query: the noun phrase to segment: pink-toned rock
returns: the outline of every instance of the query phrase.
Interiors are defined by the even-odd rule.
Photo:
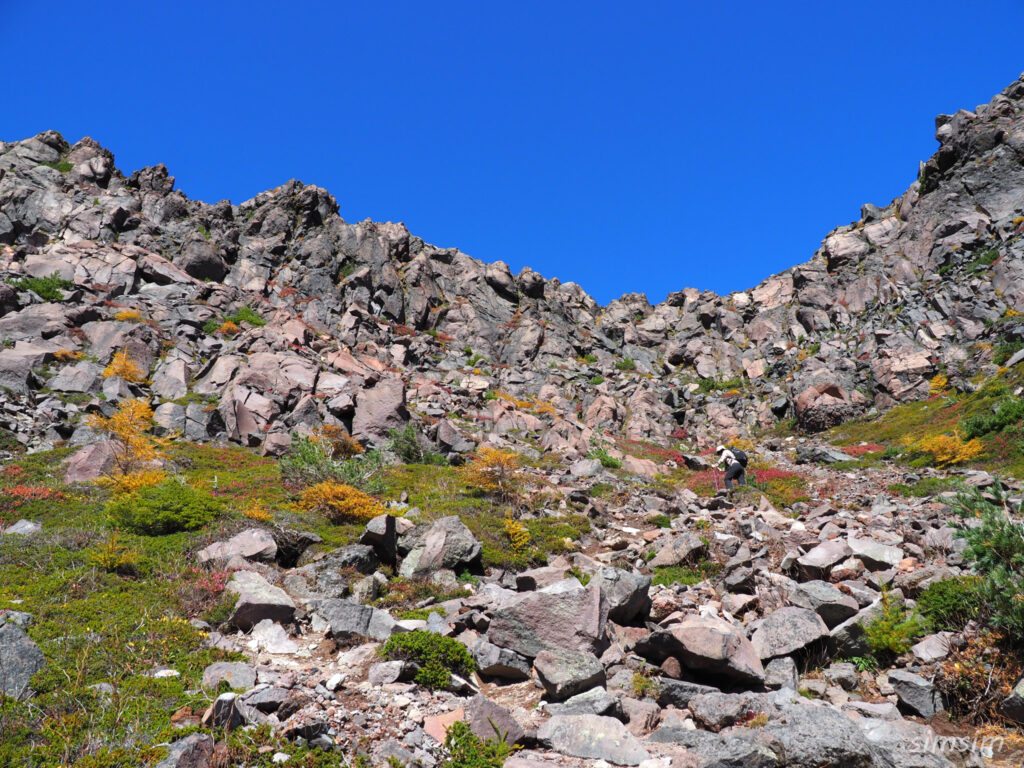
[[[868,401],[858,391],[848,392],[834,382],[826,382],[812,385],[802,390],[794,399],[796,416],[801,426],[810,431],[820,431],[844,422],[861,412]]]
[[[653,461],[639,458],[627,455],[622,460],[622,468],[631,473],[641,475],[648,477],[654,477],[661,473],[662,469]]]
[[[67,459],[64,477],[64,483],[72,484],[88,482],[97,479],[112,469],[114,462],[115,449],[112,441],[104,441],[85,446]]]
[[[444,742],[448,729],[456,722],[463,720],[465,716],[464,708],[460,708],[450,712],[438,715],[429,716],[425,719],[423,729],[425,733],[440,743]]]
[[[705,616],[688,616],[682,622],[669,628],[668,632],[675,641],[671,652],[688,668],[725,676],[741,681],[758,684],[764,681],[764,671],[759,655],[741,629],[717,617]]]

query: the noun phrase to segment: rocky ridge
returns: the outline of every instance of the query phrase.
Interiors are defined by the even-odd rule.
[[[279,453],[294,433],[324,422],[341,424],[371,443],[410,416],[428,421],[430,438],[450,453],[474,441],[516,430],[544,435],[541,447],[574,457],[605,431],[632,439],[664,439],[677,427],[702,442],[747,434],[790,417],[810,431],[926,394],[930,376],[946,370],[955,386],[969,387],[968,378],[991,362],[993,341],[1024,338],[1013,313],[1024,312],[1021,184],[1024,180],[1024,79],[975,110],[937,117],[938,150],[905,194],[884,208],[866,205],[858,222],[833,230],[810,260],[728,297],[686,288],[654,307],[641,295],[625,295],[602,309],[577,284],[545,279],[528,268],[513,276],[505,264],[480,262],[455,249],[430,246],[396,223],[344,222],[335,199],[325,190],[293,181],[238,205],[191,201],[178,191],[163,165],[123,176],[110,152],[88,138],[70,146],[53,131],[0,148],[0,278],[58,275],[72,286],[48,300],[10,285],[0,288],[0,383],[6,390],[0,425],[32,447],[73,439],[81,411],[109,407],[122,389],[158,399],[162,424],[193,439],[228,439]],[[149,382],[134,388],[100,379],[102,368],[118,350],[127,350],[149,373]],[[249,306],[266,326],[242,322],[238,333],[214,334],[222,318]],[[525,399],[551,408],[516,408]],[[488,391],[513,398],[482,401]],[[144,322],[116,319],[136,311]]]
[[[1012,314],[1022,311],[1023,79],[980,108],[937,120],[938,151],[906,194],[882,210],[866,205],[861,222],[832,231],[810,261],[727,298],[687,288],[656,307],[633,295],[599,308],[580,288],[424,244],[396,224],[345,224],[328,192],[292,182],[237,206],[187,201],[162,166],[120,175],[111,154],[87,138],[72,147],[54,132],[0,147],[0,270],[7,279],[56,275],[67,281],[54,298],[0,285],[0,424],[25,446],[81,445],[66,478],[95,477],[107,457],[82,415],[110,412],[125,397],[150,397],[162,429],[196,441],[229,440],[279,455],[297,435],[331,423],[374,445],[411,419],[422,438],[453,461],[482,443],[559,457],[544,479],[586,509],[595,530],[541,569],[484,573],[467,596],[432,605],[426,620],[400,620],[370,603],[383,580],[382,561],[448,585],[479,556],[479,544],[456,517],[414,527],[415,517],[374,520],[358,544],[285,564],[275,530],[254,529],[204,548],[195,557],[230,570],[237,635],[210,634],[210,645],[246,651],[252,663],[208,668],[204,687],[230,686],[203,712],[180,712],[178,720],[233,728],[266,723],[290,738],[345,752],[370,742],[374,759],[437,764],[446,727],[461,719],[489,738],[489,720],[526,748],[505,765],[739,765],[935,766],[980,764],[977,750],[929,750],[943,702],[932,682],[938,666],[971,632],[930,636],[878,673],[858,670],[850,660],[865,654],[864,626],[879,610],[883,587],[909,605],[928,584],[964,572],[947,499],[905,500],[887,490],[905,477],[890,466],[851,473],[814,465],[810,500],[783,508],[678,490],[658,493],[627,483],[587,456],[598,443],[631,474],[655,476],[666,466],[618,451],[616,439],[661,443],[686,437],[694,449],[792,417],[811,431],[924,394],[939,369],[966,390],[970,375],[991,365],[993,339],[1024,337]],[[471,651],[480,672],[433,693],[411,682],[412,664],[376,658],[378,644],[415,628],[455,637]],[[0,612],[0,662],[15,671],[3,693],[20,698],[43,661],[25,634],[31,615]],[[695,584],[651,585],[652,569],[709,559],[722,570]],[[214,761],[214,739],[198,733],[174,743],[166,767]],[[143,382],[102,375],[115,354],[124,351],[147,372]],[[791,468],[793,440],[764,441],[757,452],[776,467]],[[585,489],[598,481],[617,488],[613,503],[589,497]],[[803,442],[804,460],[827,461],[830,448]],[[36,536],[39,528],[26,521],[4,531],[5,536]],[[985,489],[999,481],[978,472],[964,478]],[[695,449],[678,460],[705,467]],[[670,528],[653,527],[655,514],[669,517]]]

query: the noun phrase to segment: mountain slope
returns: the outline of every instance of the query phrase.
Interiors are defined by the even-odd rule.
[[[703,440],[737,436],[794,416],[807,429],[825,428],[866,410],[924,396],[930,376],[944,370],[959,384],[989,362],[996,332],[1022,333],[1004,319],[1024,310],[1024,227],[1024,81],[1017,81],[985,106],[936,119],[940,147],[905,194],[882,209],[866,204],[861,221],[831,231],[811,260],[728,297],[686,288],[653,307],[640,295],[628,295],[601,308],[575,284],[546,280],[528,268],[514,276],[503,263],[485,264],[458,251],[429,246],[399,224],[345,223],[334,198],[322,189],[291,182],[236,206],[191,201],[175,189],[163,165],[121,175],[111,153],[87,138],[72,147],[53,131],[0,147],[0,276],[8,280],[57,274],[75,285],[56,302],[6,287],[0,295],[0,378],[16,399],[7,401],[0,423],[24,442],[70,438],[81,403],[60,394],[97,395],[102,382],[94,375],[118,349],[127,349],[150,372],[153,385],[139,390],[170,401],[195,394],[221,398],[215,414],[168,405],[160,421],[195,438],[222,437],[279,451],[297,425],[337,421],[372,440],[383,433],[368,411],[385,410],[390,423],[402,420],[402,398],[419,414],[464,413],[485,390],[555,402],[551,447],[579,452],[595,426],[633,438],[662,439],[678,424]],[[249,305],[269,324],[230,335],[209,333],[217,319]],[[96,358],[73,364],[81,379],[68,386],[57,352]],[[510,428],[502,412],[483,410],[501,432]],[[143,324],[116,320],[124,309],[140,311]],[[735,383],[720,390],[708,379]]]

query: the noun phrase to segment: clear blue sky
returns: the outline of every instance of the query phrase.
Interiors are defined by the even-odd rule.
[[[456,246],[475,257],[578,282],[602,304],[626,292],[645,292],[653,302],[687,285],[724,292],[751,287],[768,275],[808,259],[830,228],[855,220],[862,202],[887,203],[916,179],[917,165],[935,150],[933,115],[986,102],[1024,70],[1024,4],[1018,0],[965,5],[947,0],[842,3],[536,2],[204,2],[148,3],[0,0],[4,34],[0,139],[14,140],[54,127],[72,142],[88,134],[113,151],[123,172],[163,161],[188,196],[213,202],[226,197],[236,203],[292,178],[326,187],[338,198],[343,218],[403,221],[413,233],[438,246]]]

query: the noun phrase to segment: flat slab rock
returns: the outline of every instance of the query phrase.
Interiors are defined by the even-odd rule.
[[[559,753],[575,757],[605,760],[616,765],[633,766],[649,759],[650,755],[637,738],[627,730],[624,724],[615,718],[593,715],[556,715],[545,722],[538,730],[537,738],[541,744]]]
[[[197,552],[197,559],[202,565],[210,562],[225,563],[236,556],[251,560],[273,560],[277,553],[277,546],[272,534],[262,529],[253,528],[242,531],[226,541],[214,543]]]

